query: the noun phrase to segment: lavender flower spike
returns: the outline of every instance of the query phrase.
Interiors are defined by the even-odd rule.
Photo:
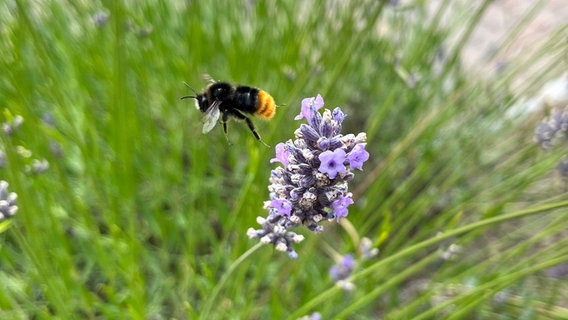
[[[321,221],[339,219],[348,215],[347,207],[353,203],[352,195],[348,190],[348,183],[355,176],[351,171],[355,169],[362,170],[363,165],[369,158],[369,153],[365,151],[366,133],[341,135],[342,123],[346,116],[339,107],[332,111],[325,109],[322,115],[318,110],[324,106],[323,98],[318,94],[317,97],[303,99],[301,111],[296,120],[306,119],[307,124],[301,124],[295,132],[295,139],[276,145],[276,157],[269,162],[282,164],[271,172],[269,190],[271,199],[265,202],[265,208],[268,212],[268,217],[256,219],[262,228],[258,230],[251,228],[247,233],[250,238],[258,238],[261,242],[274,245],[277,250],[287,252],[293,258],[298,257],[292,246],[304,238],[289,230],[296,227],[304,226],[313,232],[318,233],[322,231]]]

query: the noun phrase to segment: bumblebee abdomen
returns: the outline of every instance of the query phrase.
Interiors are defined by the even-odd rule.
[[[259,90],[258,95],[258,103],[255,115],[266,120],[271,120],[274,116],[276,106],[273,97],[263,90]]]

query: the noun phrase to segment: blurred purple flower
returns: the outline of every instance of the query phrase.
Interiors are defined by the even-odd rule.
[[[23,117],[19,115],[18,115],[11,117],[11,119],[3,123],[2,124],[2,129],[6,135],[11,136],[19,129],[24,121]]]
[[[3,180],[0,180],[0,221],[14,216],[18,212],[18,207],[16,202],[17,198],[17,194],[13,192],[9,192],[8,189],[9,183]]]
[[[553,109],[549,117],[545,118],[542,122],[537,125],[535,132],[535,141],[542,149],[547,150],[552,149],[552,147],[560,142],[566,144],[568,141],[568,105],[563,110]],[[557,165],[557,169],[562,176],[568,176],[568,161],[566,157]]]
[[[106,26],[109,20],[110,16],[110,14],[106,12],[102,11],[99,11],[92,16],[93,21],[96,27],[102,28],[102,27]]]
[[[563,110],[553,109],[549,117],[544,119],[541,123],[537,125],[535,132],[535,140],[542,148],[546,150],[551,148],[558,138],[566,142],[568,137],[568,106]]]
[[[334,281],[343,280],[347,279],[352,273],[356,265],[354,257],[350,254],[344,255],[339,263],[331,267],[329,272],[331,277]]]
[[[342,289],[347,291],[351,291],[355,288],[354,284],[350,281],[348,279],[354,271],[356,266],[356,262],[352,254],[348,254],[344,255],[338,263],[330,268],[329,272],[330,276],[335,283]]]

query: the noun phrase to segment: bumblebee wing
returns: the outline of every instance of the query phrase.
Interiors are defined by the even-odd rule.
[[[202,74],[202,79],[209,85],[213,84],[217,82],[218,82],[218,81],[214,79],[211,75],[207,74]]]
[[[205,112],[204,115],[204,123],[202,131],[203,134],[207,133],[212,130],[215,126],[220,116],[220,112],[219,108],[220,102],[219,100],[215,100]]]

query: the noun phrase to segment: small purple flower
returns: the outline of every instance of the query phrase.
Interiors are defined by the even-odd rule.
[[[351,169],[358,169],[362,171],[362,167],[363,163],[369,159],[369,153],[364,149],[366,144],[365,143],[361,143],[356,145],[353,149],[347,156],[347,160]]]
[[[301,105],[301,113],[294,118],[294,120],[301,120],[302,118],[306,118],[310,124],[311,120],[311,112],[312,106],[316,111],[322,108],[324,104],[323,99],[319,94],[314,98],[315,97],[307,98],[303,99]]]
[[[95,26],[100,28],[104,27],[108,23],[110,16],[110,14],[106,12],[102,11],[95,13],[92,18],[95,25]]]
[[[275,209],[278,214],[284,216],[290,217],[291,209],[292,209],[292,205],[290,201],[283,199],[275,199],[270,202],[270,207]]]
[[[327,173],[330,178],[334,179],[339,172],[341,174],[346,173],[346,169],[343,163],[344,163],[346,155],[344,149],[337,149],[333,151],[328,150],[320,154],[318,158],[321,162],[318,170],[322,173]]]
[[[286,167],[287,167],[289,163],[288,158],[290,154],[290,153],[287,149],[285,143],[278,143],[275,148],[276,152],[276,157],[270,160],[270,163],[280,162],[281,163]]]
[[[340,198],[336,200],[332,203],[333,213],[337,219],[338,222],[341,217],[345,217],[348,215],[348,211],[347,207],[352,204],[353,204],[353,201],[351,197],[349,197],[352,194],[348,194],[348,197],[343,197]]]

